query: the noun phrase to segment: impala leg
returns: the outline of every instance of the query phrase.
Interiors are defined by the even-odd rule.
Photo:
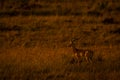
[[[85,59],[87,62],[88,64],[89,62],[89,61],[88,57],[85,57]]]
[[[71,63],[73,64],[74,63],[78,63],[78,57],[76,56],[74,55],[76,54],[72,55]]]
[[[78,63],[78,58],[74,57],[75,63]]]
[[[79,62],[79,66],[81,64],[83,60],[81,59],[83,58],[80,58],[78,64]]]
[[[89,57],[89,62],[92,63],[92,59],[90,58]]]

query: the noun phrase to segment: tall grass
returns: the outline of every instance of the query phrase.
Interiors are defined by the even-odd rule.
[[[120,55],[119,57],[120,40],[119,33],[120,35],[119,18],[119,1],[97,1],[91,0],[93,1],[80,0],[60,1],[52,0],[48,1],[34,0],[25,1],[23,0],[18,2],[8,0],[3,1],[0,14],[0,80],[119,80],[120,72]],[[76,48],[86,49],[90,49],[94,51],[93,63],[88,63],[84,61],[79,65],[73,61],[73,52],[69,46],[68,48],[69,42],[73,37],[79,39],[75,42]],[[15,2],[15,5],[12,4]]]

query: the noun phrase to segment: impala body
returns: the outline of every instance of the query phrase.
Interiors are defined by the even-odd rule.
[[[71,46],[73,51],[75,60],[77,60],[78,64],[79,63],[85,60],[86,61],[89,63],[90,62],[92,62],[93,54],[94,52],[92,50],[86,49],[79,49],[75,47],[75,45],[71,39],[69,47],[70,46]]]

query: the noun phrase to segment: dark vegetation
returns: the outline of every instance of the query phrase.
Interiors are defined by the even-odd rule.
[[[77,1],[79,0],[72,1],[74,0],[68,1],[65,0],[61,1],[60,0],[58,1],[54,0],[50,1],[45,0],[47,1],[40,0],[36,1],[37,0],[21,0],[19,1],[15,0],[9,1],[11,0],[0,0],[0,6],[1,4],[0,8],[1,12],[0,10],[0,15],[1,17],[6,16],[11,16],[24,15],[22,16],[37,15],[47,16],[56,15],[74,15],[78,16],[81,15],[98,16],[103,16],[105,14],[104,11],[112,12],[113,11],[118,11],[119,13],[119,8],[120,6],[119,5],[110,5],[108,4],[114,3],[116,4],[117,1],[115,2],[111,0],[112,1],[106,1],[108,0],[102,1],[93,1],[95,0],[87,1],[89,2],[87,3],[91,5],[79,5],[79,4],[83,4],[86,2],[84,1]],[[81,10],[86,9],[83,11]],[[74,3],[74,4],[71,3],[75,2]],[[114,6],[116,7],[111,7]],[[118,2],[119,4],[119,1]],[[96,4],[93,4],[94,3]],[[74,5],[75,4],[77,5]]]

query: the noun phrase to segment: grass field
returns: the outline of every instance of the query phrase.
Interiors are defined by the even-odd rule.
[[[119,15],[120,9],[120,1],[118,0],[112,1],[114,0],[103,0],[99,1],[91,0],[90,1],[86,0],[57,0],[43,0],[45,1],[37,0],[23,0],[16,2],[16,0],[11,1],[9,0],[0,0],[0,80],[119,80],[120,78],[120,20],[120,13]],[[79,39],[75,43],[76,47],[80,49],[89,49],[94,51],[93,63],[82,62],[81,65],[76,64],[71,62],[73,53],[72,49],[68,46],[71,39],[75,38]]]

